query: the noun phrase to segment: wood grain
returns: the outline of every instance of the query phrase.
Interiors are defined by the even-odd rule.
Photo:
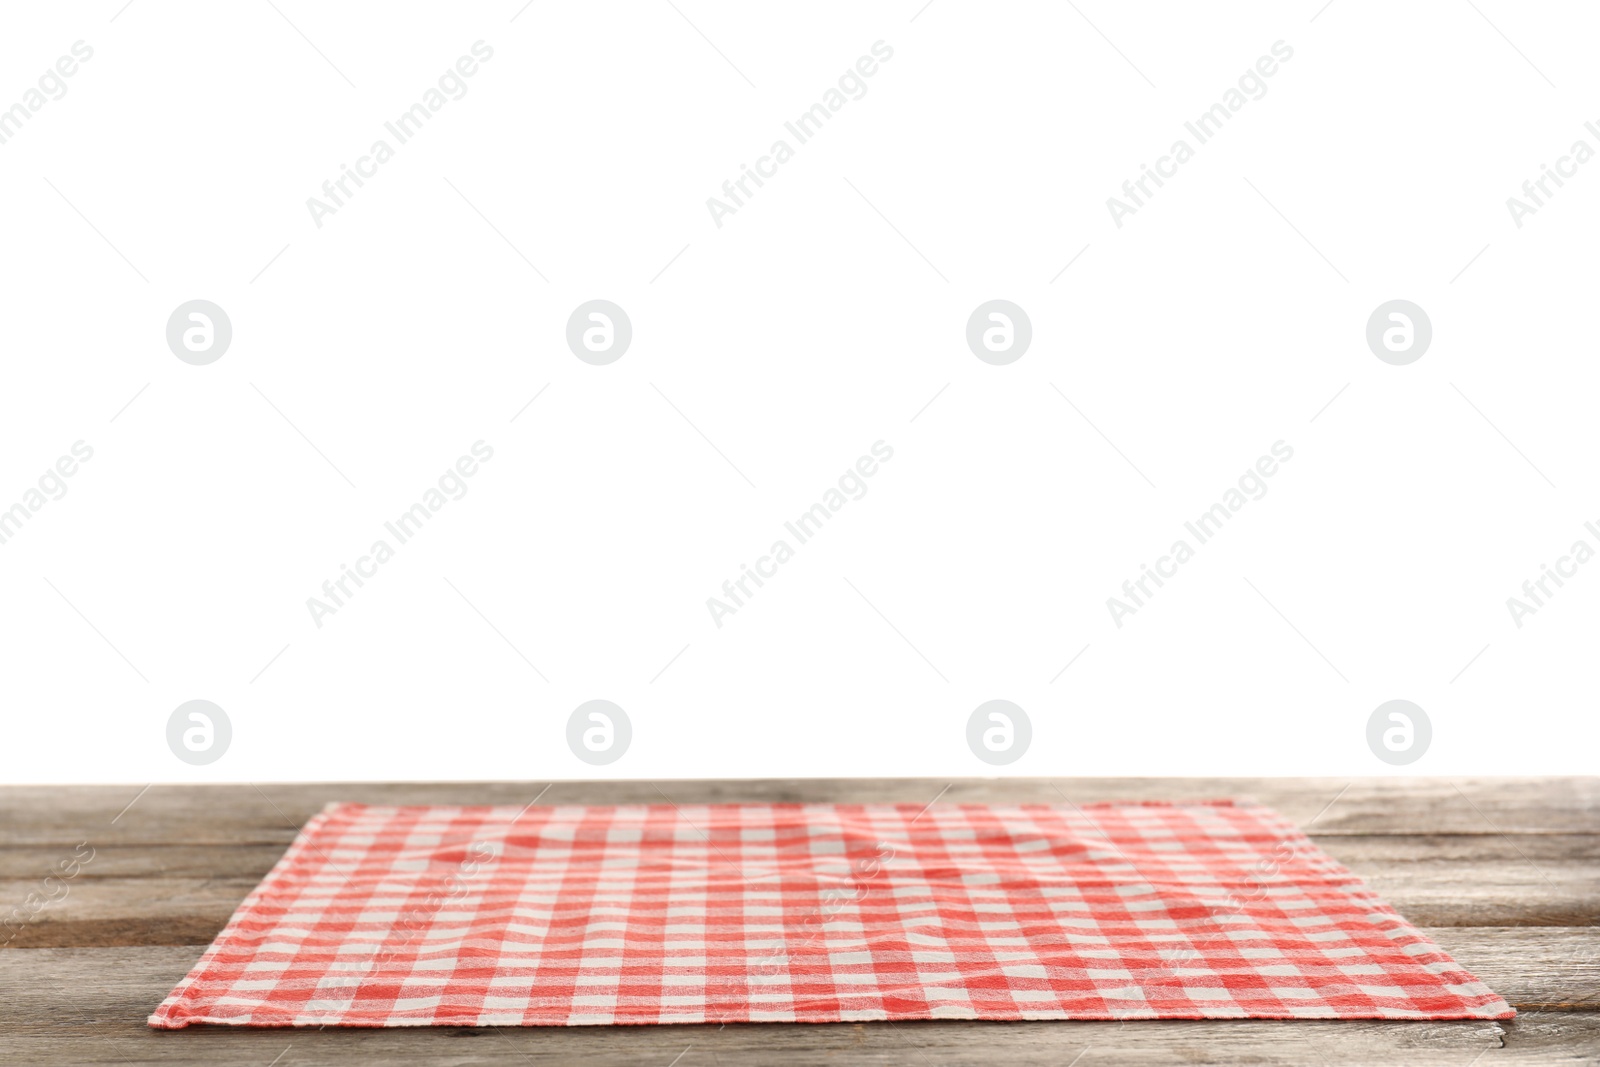
[[[834,779],[614,781],[441,783],[266,783],[258,785],[154,785],[122,813],[144,786],[0,787],[0,845],[118,842],[148,844],[286,844],[294,829],[332,800],[374,803],[526,804],[548,787],[540,803],[675,803],[819,801],[925,804],[939,796],[946,803],[1080,803],[1116,799],[1254,797],[1303,826],[1313,822],[1317,834],[1531,834],[1600,832],[1600,778],[1160,779]]]
[[[1425,926],[1592,926],[1600,922],[1600,835],[1549,834],[1511,838],[1498,835],[1394,835],[1313,837],[1320,847],[1361,876],[1414,923]],[[49,905],[12,941],[15,947],[174,944],[208,941],[283,853],[288,841],[271,846],[103,845],[68,885],[67,897]],[[23,901],[58,860],[72,851],[31,845],[0,848],[0,901]]]
[[[584,1063],[588,1067],[643,1063],[687,1067],[738,1064],[972,1064],[1065,1066],[1083,1053],[1076,1066],[1173,1064],[1406,1064],[1410,1065],[1593,1064],[1600,1055],[1600,1012],[1531,1012],[1507,1022],[1347,1022],[1205,1021],[1038,1023],[937,1023],[546,1028],[361,1030],[248,1030],[200,1026],[177,1032],[148,1031],[143,1017],[193,962],[193,948],[50,950],[0,953],[0,993],[6,997],[6,1020],[0,1028],[0,1062],[36,1064],[243,1064],[265,1067],[283,1052],[279,1067],[355,1063],[496,1065]]]

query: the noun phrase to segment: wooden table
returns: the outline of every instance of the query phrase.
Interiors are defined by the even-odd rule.
[[[1600,778],[1387,779],[767,780],[555,783],[540,804],[750,801],[931,802],[1037,802],[1251,796],[1285,813],[1520,1012],[1512,1022],[1215,1021],[846,1024],[373,1030],[256,1030],[210,1026],[165,1033],[147,1030],[144,1018],[191,966],[237,905],[286,849],[298,827],[327,802],[527,804],[546,783],[390,784],[0,788],[0,923],[15,908],[0,961],[0,1064],[187,1064],[297,1067],[307,1064],[658,1064],[1050,1064],[1431,1064],[1488,1067],[1498,1063],[1600,1064]],[[60,898],[39,910],[46,874],[85,841],[95,851]]]

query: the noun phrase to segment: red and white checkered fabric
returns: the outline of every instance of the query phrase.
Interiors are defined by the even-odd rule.
[[[507,807],[383,807],[335,803],[313,819],[188,975],[148,1020],[156,1028],[212,1023],[260,1026],[554,1025],[947,1019],[1350,1018],[1510,1018],[1513,1010],[1275,812],[1250,803],[1057,806],[776,804]]]

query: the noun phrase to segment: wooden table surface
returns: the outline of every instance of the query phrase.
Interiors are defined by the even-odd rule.
[[[776,801],[909,802],[1039,802],[1251,796],[1278,809],[1519,1010],[1508,1022],[1222,1021],[798,1024],[552,1028],[305,1030],[198,1027],[169,1032],[150,1031],[144,1021],[286,848],[298,827],[328,801],[527,804],[546,783],[440,783],[0,788],[0,924],[0,939],[12,937],[0,957],[0,1064],[188,1064],[293,1067],[309,1064],[660,1064],[1040,1064],[1395,1064],[1493,1067],[1497,1063],[1597,1064],[1600,1053],[1600,778],[1485,779],[1107,779],[562,782],[549,787],[538,803]],[[62,888],[43,877],[86,842],[94,857]]]

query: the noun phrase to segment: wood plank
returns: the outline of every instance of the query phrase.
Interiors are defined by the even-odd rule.
[[[1499,1037],[1459,1023],[1259,1023],[1146,1022],[1119,1029],[1117,1023],[917,1023],[811,1026],[647,1027],[466,1030],[355,1030],[239,1032],[225,1027],[160,1034],[97,1030],[84,1035],[64,1026],[53,1034],[0,1034],[0,1059],[33,1067],[137,1067],[161,1065],[215,1067],[346,1067],[353,1062],[446,1067],[539,1067],[543,1065],[723,1067],[745,1064],[779,1067],[833,1063],[890,1067],[993,1064],[997,1067],[1148,1067],[1156,1064],[1298,1066],[1320,1062],[1415,1067],[1493,1067],[1497,1064],[1592,1065],[1600,1043],[1592,1027],[1579,1032],[1569,1023],[1534,1027],[1512,1047],[1498,1046]]]
[[[1519,1010],[1548,1012],[1600,1010],[1600,928],[1585,929],[1509,927],[1505,928],[1436,928],[1422,931]],[[14,948],[0,952],[0,983],[14,981],[27,985],[31,977],[46,972],[52,979],[63,980],[72,975],[93,983],[92,969],[98,967],[108,972],[155,967],[167,980],[147,1009],[154,1007],[198,959],[204,945],[104,948]],[[8,1022],[30,1018],[19,1004],[8,1004]],[[52,1017],[39,1014],[36,1022]]]
[[[1592,1028],[1576,1033],[1572,1024],[1536,1026],[1509,1047],[1497,1047],[1495,1036],[1467,1031],[1464,1024],[1142,1022],[1119,1031],[1116,1023],[1079,1023],[913,1023],[807,1027],[785,1030],[774,1027],[680,1027],[572,1028],[556,1030],[328,1030],[288,1034],[203,1031],[156,1034],[0,1036],[0,1059],[18,1064],[123,1067],[194,1064],[206,1067],[267,1067],[282,1053],[281,1067],[370,1063],[463,1067],[525,1067],[541,1065],[723,1067],[745,1064],[779,1067],[836,1063],[891,1067],[993,1064],[997,1067],[1146,1067],[1163,1064],[1233,1067],[1244,1062],[1269,1067],[1326,1063],[1418,1067],[1509,1064],[1592,1065],[1600,1045]]]
[[[177,945],[210,941],[257,882],[257,878],[190,878],[98,879],[70,884],[67,895],[36,912],[19,912],[21,921],[0,935],[15,947]],[[1423,927],[1476,929],[1518,926],[1536,930],[1564,927],[1586,930],[1594,927],[1596,907],[1592,885],[1584,899],[1570,902],[1539,892],[1521,898],[1513,890],[1491,893],[1458,888],[1454,897],[1447,885],[1435,890],[1385,886],[1385,898],[1413,923]],[[0,882],[0,899],[18,905],[38,886],[29,882]]]
[[[105,878],[69,883],[67,895],[34,913],[30,908],[20,916],[28,920],[0,931],[0,942],[8,938],[12,948],[77,947],[210,943],[259,880],[255,879],[154,878],[136,879]],[[34,883],[0,882],[0,901],[21,902],[39,887]]]
[[[1600,778],[1466,778],[1460,779],[1398,778],[1340,779],[890,779],[583,781],[553,783],[541,803],[660,803],[664,794],[677,803],[811,801],[928,803],[944,789],[943,802],[1080,803],[1096,800],[1251,796],[1304,825],[1314,820],[1318,834],[1399,834],[1590,833],[1600,831]],[[13,786],[0,788],[0,844],[56,845],[61,843],[248,844],[277,842],[286,828],[298,826],[331,800],[389,803],[526,804],[549,782],[487,782],[483,783],[345,783],[153,786],[123,813],[142,786]]]
[[[211,940],[258,882],[257,878],[189,878],[89,879],[69,884],[67,896],[47,904],[39,911],[22,906],[30,893],[38,892],[37,882],[0,881],[0,899],[17,909],[14,922],[0,936],[16,947],[179,945]],[[1595,926],[1597,910],[1594,885],[1571,887],[1585,897],[1556,895],[1540,882],[1523,897],[1512,889],[1491,891],[1462,882],[1453,891],[1447,882],[1435,887],[1415,887],[1378,878],[1369,880],[1406,919],[1419,926],[1475,928],[1520,926],[1532,929],[1564,927],[1587,929]]]
[[[1600,882],[1600,834],[1448,835],[1323,835],[1313,830],[1311,837],[1324,851],[1366,878],[1382,871],[1416,869],[1413,882],[1430,884],[1468,877],[1473,883],[1521,888],[1540,881],[1540,870],[1556,881]],[[113,842],[96,846],[92,860],[81,868],[77,879],[160,877],[242,878],[259,880],[286,851],[296,831],[286,825],[274,841],[245,844],[158,844]],[[74,843],[62,842],[51,844],[0,845],[0,880],[25,880],[43,877],[59,861],[72,855]]]
[[[1349,868],[1414,924],[1429,926],[1589,926],[1600,923],[1600,834],[1442,835],[1315,835],[1312,840],[1325,852]]]
[[[1600,1010],[1600,927],[1568,928],[1505,927],[1423,927],[1422,931],[1520,1011]]]
[[[89,862],[81,866],[73,882],[84,882],[105,878],[227,878],[260,880],[287,850],[294,832],[286,828],[281,842],[241,845],[164,845],[111,843],[97,846]],[[41,879],[73,851],[71,844],[0,846],[0,880],[24,881]]]
[[[1507,1021],[1420,1022],[1176,1021],[1120,1023],[937,1023],[468,1029],[424,1028],[397,1030],[256,1030],[201,1026],[177,1032],[149,1032],[143,1017],[192,963],[195,947],[104,950],[29,950],[0,952],[0,993],[8,1007],[0,1035],[0,1061],[33,1064],[193,1064],[266,1066],[283,1052],[279,1067],[366,1062],[395,1064],[530,1065],[583,1063],[588,1067],[643,1063],[688,1067],[743,1064],[928,1064],[1063,1065],[1077,1061],[1078,1067],[1147,1067],[1154,1064],[1379,1065],[1594,1064],[1600,1057],[1600,1012],[1538,1012]]]
[[[30,845],[0,848],[0,868],[14,876],[0,879],[0,921],[21,905],[26,923],[13,928],[15,947],[184,944],[210,940],[288,845],[235,846],[109,846],[99,849],[66,886],[66,896],[38,910],[24,906],[30,894],[44,893],[43,876],[66,851]],[[1443,835],[1436,837],[1379,835],[1317,837],[1318,844],[1361,876],[1412,922],[1425,926],[1590,926],[1600,923],[1600,835]]]

